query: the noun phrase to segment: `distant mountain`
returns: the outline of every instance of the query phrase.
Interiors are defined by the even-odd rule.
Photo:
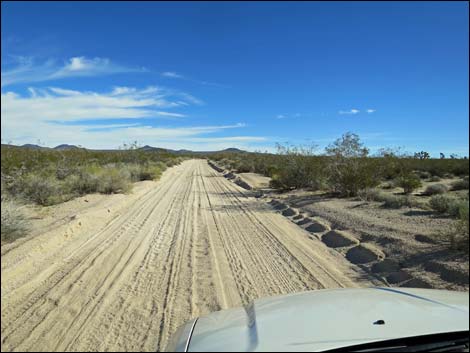
[[[138,149],[140,150],[147,151],[164,152],[172,153],[177,152],[172,150],[157,147],[149,146],[150,145],[146,145]]]
[[[140,148],[139,149],[139,150],[148,151],[163,152],[177,154],[205,154],[226,153],[242,153],[247,152],[236,148],[228,148],[223,150],[217,151],[194,151],[183,149],[177,150],[167,149],[146,145]]]
[[[44,147],[34,144],[23,144],[21,147],[33,149],[43,149],[48,147]]]
[[[246,152],[246,151],[238,149],[239,148],[228,148],[219,152],[228,152],[239,153]]]
[[[81,148],[74,145],[62,144],[60,145],[59,145],[53,148],[53,149],[58,150],[70,150],[81,149]]]
[[[139,148],[139,150],[156,152],[173,154],[188,155],[202,155],[206,154],[227,153],[249,153],[249,152],[235,148],[228,148],[223,150],[215,151],[193,151],[185,149],[175,150],[162,148],[158,147],[154,147],[149,145],[144,146]],[[86,148],[76,146],[76,145],[62,144],[52,148],[52,149],[54,150],[86,150]],[[47,147],[43,147],[35,144],[25,144],[20,146],[14,145],[2,144],[2,146],[14,147],[19,148],[40,149],[44,149],[49,150],[51,148]],[[116,149],[90,149],[90,151],[95,151],[108,152],[119,151]]]

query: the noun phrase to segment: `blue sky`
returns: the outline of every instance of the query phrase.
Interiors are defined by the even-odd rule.
[[[114,148],[131,141],[163,147],[202,150],[237,147],[253,150],[274,150],[275,142],[288,142],[294,144],[317,144],[322,148],[348,130],[357,133],[373,151],[380,147],[401,147],[407,151],[427,150],[436,156],[439,152],[468,155],[469,136],[468,67],[468,3],[464,2],[219,2],[133,2],[2,2],[2,112],[2,141],[20,144],[41,141],[50,147],[65,142],[92,148]]]

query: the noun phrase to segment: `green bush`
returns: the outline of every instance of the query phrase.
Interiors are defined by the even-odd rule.
[[[28,227],[25,214],[22,211],[17,203],[13,201],[3,199],[2,196],[1,207],[1,242],[10,242],[26,234]]]
[[[358,196],[361,200],[366,201],[383,201],[385,197],[385,193],[375,188],[365,188],[367,189],[363,189],[358,192]]]
[[[99,191],[100,185],[100,178],[97,174],[84,170],[78,174],[69,176],[66,181],[71,192],[80,195],[95,193]]]
[[[394,188],[394,184],[391,182],[386,182],[380,187],[385,190],[389,190]]]
[[[407,194],[411,194],[415,189],[419,188],[422,184],[420,178],[413,173],[405,173],[407,174],[402,174],[397,180],[397,186],[401,187],[404,189],[404,193]]]
[[[58,202],[63,193],[60,192],[61,186],[58,180],[53,177],[43,176],[35,174],[29,174],[22,180],[20,190],[21,188],[21,194],[25,199],[44,206],[51,205]]]
[[[300,147],[284,146],[278,145],[277,168],[273,168],[267,165],[266,171],[271,171],[271,187],[286,190],[300,188],[308,188],[314,190],[323,189],[326,183],[326,177],[325,173],[324,160],[313,154],[313,147]],[[257,160],[257,164],[261,163]]]
[[[430,182],[436,182],[441,181],[441,178],[439,176],[434,175],[433,177],[432,175],[429,179]]]
[[[448,212],[450,208],[451,203],[453,203],[457,200],[453,197],[448,195],[435,195],[429,200],[429,204],[432,209],[437,212],[440,213],[444,214]]]
[[[359,190],[376,187],[380,183],[383,172],[380,162],[377,158],[368,158],[369,150],[365,147],[356,134],[351,133],[347,133],[325,148],[328,158],[327,166],[328,174],[328,181],[332,191],[346,197],[356,196]]]
[[[120,193],[125,193],[131,191],[131,177],[130,172],[124,169],[120,169],[114,166],[109,166],[102,169],[99,174],[100,178],[100,182],[98,191],[105,194]]]
[[[442,214],[446,214],[452,217],[457,218],[461,216],[462,212],[468,211],[468,207],[469,201],[467,200],[459,199],[455,197],[447,195],[434,195],[429,202],[430,207],[435,211]]]
[[[452,183],[451,188],[453,190],[468,190],[469,188],[469,177],[467,176],[465,177]]]
[[[386,194],[381,201],[383,201],[383,207],[386,208],[398,209],[406,206],[409,207],[415,207],[419,205],[413,201],[410,196],[396,195],[394,195]]]
[[[448,190],[447,186],[443,184],[434,184],[427,186],[427,187],[424,193],[427,195],[432,195],[443,194],[447,192]]]
[[[467,254],[469,251],[469,206],[468,201],[466,204],[462,204],[459,209],[459,220],[455,228],[454,232],[451,236],[451,246],[456,250],[465,251]]]
[[[417,173],[419,178],[422,179],[429,179],[431,177],[431,173],[427,171],[418,171]]]

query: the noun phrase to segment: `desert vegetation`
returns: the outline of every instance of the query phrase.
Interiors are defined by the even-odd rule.
[[[459,225],[451,236],[461,235],[468,240],[468,196],[468,182],[469,166],[468,159],[446,158],[432,159],[426,151],[414,153],[400,153],[399,150],[384,149],[372,156],[356,134],[346,133],[331,144],[327,146],[323,152],[319,151],[313,146],[278,145],[276,154],[258,153],[221,153],[210,157],[226,169],[241,172],[252,172],[262,174],[271,178],[271,187],[281,192],[299,189],[306,189],[312,191],[323,191],[334,197],[357,197],[366,201],[380,202],[383,208],[398,209],[405,207],[418,208],[435,212],[436,216],[459,219]],[[453,181],[448,184],[442,183],[444,179]]]
[[[133,144],[114,151],[94,151],[81,148],[64,150],[21,148],[16,146],[2,145],[1,150],[2,237],[2,241],[9,241],[23,234],[27,227],[24,215],[20,212],[16,212],[22,204],[34,204],[44,206],[48,206],[60,203],[82,195],[93,193],[101,193],[106,194],[131,192],[133,182],[147,180],[157,180],[167,167],[180,163],[185,158],[160,151],[146,151],[138,148],[137,144]]]

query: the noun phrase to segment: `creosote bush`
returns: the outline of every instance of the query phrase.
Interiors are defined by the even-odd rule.
[[[40,205],[47,206],[66,201],[74,197],[90,193],[118,193],[130,191],[132,182],[158,179],[167,167],[180,163],[186,157],[178,157],[162,152],[148,152],[136,149],[132,145],[130,150],[108,151],[91,151],[83,149],[62,151],[26,149],[13,146],[2,146],[2,192],[10,196]]]
[[[445,194],[448,190],[447,186],[443,184],[433,184],[428,186],[427,186],[425,191],[424,194],[429,195]]]
[[[467,176],[453,183],[452,182],[451,189],[454,190],[468,190],[469,188],[469,177]]]
[[[2,198],[1,203],[1,242],[10,242],[15,240],[20,237],[25,235],[28,228],[28,224],[26,218],[19,205],[19,204],[13,201]]]
[[[435,211],[441,214],[445,214],[457,218],[466,210],[468,211],[468,205],[469,201],[452,196],[448,195],[433,195],[429,202],[429,206]]]
[[[404,191],[405,194],[411,194],[411,193],[422,185],[420,178],[413,173],[408,172],[401,175],[397,178],[396,182],[397,186],[402,187]]]

